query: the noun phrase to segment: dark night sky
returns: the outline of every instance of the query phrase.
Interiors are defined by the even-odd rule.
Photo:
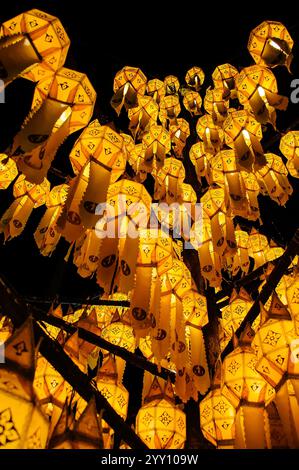
[[[169,74],[177,75],[182,83],[186,71],[193,65],[200,65],[208,76],[217,65],[228,61],[239,68],[250,65],[252,61],[246,47],[250,30],[266,19],[279,20],[287,26],[295,41],[292,77],[284,68],[274,71],[278,79],[280,93],[290,96],[290,81],[294,78],[299,78],[299,16],[293,3],[289,8],[284,2],[276,12],[263,3],[263,10],[252,2],[240,2],[236,11],[232,2],[224,2],[221,7],[208,1],[205,8],[202,2],[174,2],[140,2],[135,6],[130,2],[119,7],[117,3],[107,2],[110,6],[103,8],[101,1],[95,13],[95,1],[84,0],[80,3],[54,0],[12,1],[1,4],[0,21],[4,21],[28,9],[35,7],[59,17],[72,40],[66,66],[86,73],[99,94],[94,117],[105,116],[114,120],[115,115],[109,104],[112,93],[113,76],[125,65],[139,66],[149,78],[163,78]],[[22,294],[52,297],[57,292],[61,295],[84,299],[87,295],[98,293],[96,282],[81,279],[76,273],[71,260],[67,264],[63,260],[69,246],[62,240],[51,258],[45,258],[40,255],[33,239],[33,232],[45,210],[42,208],[35,210],[22,236],[3,245],[0,237],[0,269]],[[6,103],[0,105],[0,150],[5,151],[29,110],[34,86],[29,81],[17,80],[7,88]],[[281,208],[267,198],[261,198],[261,209],[266,231],[286,244],[298,226],[298,180],[291,179],[295,192],[285,208]],[[60,149],[54,163],[57,168],[68,171],[67,155],[78,134],[73,134]],[[285,114],[279,113],[278,127],[282,132],[298,116],[299,106],[290,104],[289,109]],[[12,201],[11,191],[0,192],[0,216]],[[52,178],[51,182],[56,185],[61,182]],[[277,144],[272,150],[278,152]]]

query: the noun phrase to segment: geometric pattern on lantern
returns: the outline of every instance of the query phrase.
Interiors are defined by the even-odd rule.
[[[21,438],[20,437],[14,424],[12,417],[11,409],[7,407],[7,409],[0,411],[0,447],[5,446],[8,442],[12,442],[17,440]]]

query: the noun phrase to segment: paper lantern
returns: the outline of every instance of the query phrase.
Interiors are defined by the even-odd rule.
[[[13,332],[13,326],[11,321],[8,317],[4,316],[0,319],[0,343],[2,348],[3,344],[4,343],[5,343],[12,334]]]
[[[295,327],[296,334],[299,335],[299,277],[297,271],[291,283],[291,279],[289,280],[290,284],[287,288],[286,291],[286,297],[289,311],[291,312]],[[278,294],[279,296],[279,291]]]
[[[163,168],[157,171],[155,178],[155,199],[162,199],[166,201],[166,203],[170,204],[177,201],[181,194],[181,186],[185,177],[185,171],[184,166],[182,162],[172,157],[165,159]]]
[[[259,233],[256,229],[252,229],[249,235],[248,242],[248,255],[254,259],[254,269],[256,269],[267,262],[266,255],[266,251],[269,247],[268,241],[266,236]]]
[[[231,111],[223,124],[224,137],[226,145],[227,145],[235,151],[240,169],[246,169],[247,171],[251,171],[252,167],[257,168],[266,164],[263,149],[260,143],[262,136],[262,129],[259,123],[248,111],[244,110],[238,111]]]
[[[164,82],[158,79],[153,79],[148,81],[146,89],[146,94],[150,96],[154,99],[155,102],[159,104],[162,98],[164,98],[166,92]]]
[[[3,215],[0,222],[0,233],[4,233],[5,240],[9,240],[20,235],[23,231],[33,209],[42,206],[45,202],[50,190],[50,184],[46,179],[39,185],[34,184],[27,181],[25,175],[20,175],[16,181],[13,188],[13,193],[15,200]]]
[[[281,23],[276,21],[265,21],[251,31],[248,43],[248,49],[256,64],[268,67],[274,67],[278,65],[286,65],[289,70],[293,56],[291,53],[293,45],[293,41],[285,26]]]
[[[140,409],[136,418],[136,432],[150,449],[182,449],[186,438],[186,418],[184,412],[174,405],[174,396],[171,383],[167,382],[164,386],[161,386],[155,377],[148,395],[145,400],[145,404]]]
[[[166,93],[166,95],[173,95],[178,93],[180,86],[180,85],[179,81],[177,77],[173,75],[168,75],[170,76],[165,77],[164,81],[164,85]]]
[[[56,224],[62,210],[63,205],[67,199],[68,185],[64,183],[63,185],[55,186],[50,192],[46,200],[46,205],[47,209],[38,226],[34,234],[34,238],[42,256],[50,256],[55,249],[59,241],[61,235],[56,228]]]
[[[200,67],[195,66],[193,67],[187,71],[185,78],[186,84],[198,91],[199,91],[204,81],[205,77],[205,75],[203,71]]]
[[[97,414],[95,399],[92,399],[86,406],[79,419],[76,419],[76,413],[74,407],[72,407],[72,402],[66,402],[59,420],[57,423],[50,440],[49,445],[50,449],[103,449],[103,439],[101,426]]]
[[[288,444],[286,436],[283,427],[278,411],[274,401],[273,400],[266,408],[269,420],[270,429],[271,445],[271,449],[284,449],[288,448]]]
[[[92,276],[96,271],[98,267],[100,251],[102,239],[98,237],[96,231],[93,229],[89,229],[75,242],[75,248],[73,260],[74,264],[77,266],[78,270],[77,269],[78,274],[84,278]]]
[[[171,148],[171,141],[170,136],[167,130],[162,126],[157,125],[153,125],[149,127],[148,132],[144,133],[142,138],[142,142],[144,147],[145,152],[144,159],[144,164],[148,165],[149,169],[148,172],[150,172],[153,166],[153,162],[155,162],[155,168],[162,168],[166,155],[170,152]]]
[[[27,320],[5,343],[5,363],[0,365],[0,449],[24,449],[37,448],[41,449],[46,447],[49,424],[47,419],[42,411],[33,391],[33,382],[35,360],[34,341],[32,325],[31,320]]]
[[[185,147],[186,143],[186,141],[188,138],[190,134],[190,129],[189,124],[185,119],[179,118],[178,117],[176,124],[172,124],[169,129],[172,145],[173,150],[176,157],[177,158],[182,158],[183,156],[183,151]]]
[[[276,122],[276,113],[275,109],[285,110],[288,104],[288,98],[278,95],[276,79],[272,71],[265,67],[258,65],[254,65],[243,69],[237,77],[236,80],[237,95],[241,105],[252,112],[257,121],[264,124],[270,122],[275,128]]]
[[[185,107],[190,113],[193,116],[197,116],[202,114],[201,109],[200,109],[202,105],[202,101],[201,97],[198,92],[190,90],[189,92],[189,90],[184,93],[183,103]]]
[[[168,95],[161,99],[160,104],[160,109],[159,118],[163,126],[166,126],[167,122],[173,123],[181,112],[181,108],[179,98],[177,95]]]
[[[223,381],[224,385],[222,391],[223,395],[231,402],[236,409],[235,434],[235,448],[262,449],[271,447],[268,417],[265,406],[271,402],[275,395],[275,391],[266,381],[263,377],[256,369],[257,359],[251,344],[254,333],[247,327],[242,335],[238,346],[229,354],[225,358],[223,362]]]
[[[135,182],[124,179],[110,186],[107,200],[106,215],[96,226],[96,234],[101,239],[101,245],[97,275],[97,280],[100,286],[104,288],[105,292],[109,293],[113,291],[113,286],[118,286],[118,292],[127,294],[133,287],[138,252],[139,236],[139,229],[146,227],[150,216],[150,210],[151,198],[143,185]]]
[[[211,116],[206,114],[198,119],[196,127],[196,131],[198,135],[204,143],[206,151],[210,153],[214,153],[220,150],[222,146],[224,140],[224,136],[223,131],[219,126],[215,124]]]
[[[211,389],[208,394],[204,397],[199,406],[200,414],[200,426],[203,434],[206,439],[219,449],[230,449],[234,448],[235,442],[235,424],[236,412],[235,408],[232,404],[223,394],[221,388],[221,369],[215,372],[215,376],[212,382]]]
[[[265,156],[267,162],[265,166],[257,171],[256,170],[256,174],[262,194],[267,195],[276,202],[280,205],[285,205],[293,191],[287,177],[288,173],[287,169],[284,164],[282,158],[272,153],[267,153],[263,156]]]
[[[145,76],[142,71],[138,68],[127,66],[125,66],[117,73],[114,79],[113,90],[114,94],[111,100],[111,105],[119,115],[123,106],[125,106],[126,110],[136,107],[138,103],[138,96],[143,96],[146,90],[147,80]]]
[[[29,181],[40,184],[46,176],[57,151],[59,147],[69,135],[87,125],[92,115],[96,97],[95,91],[86,75],[66,68],[62,68],[54,74],[39,81],[36,86],[32,104],[31,112],[25,120],[22,129],[15,135],[10,151],[10,156],[15,157],[19,170],[24,173]]]
[[[223,98],[223,91],[221,88],[217,88],[213,89],[209,88],[206,92],[204,100],[204,107],[207,113],[211,115],[215,123],[220,125],[225,119],[227,115],[227,111],[230,103]]]
[[[235,234],[237,247],[237,252],[233,255],[230,267],[229,269],[231,270],[233,276],[237,275],[240,269],[244,274],[247,274],[249,270],[250,265],[250,261],[248,251],[249,236],[247,232],[242,230],[237,226],[235,230]],[[228,265],[229,263],[228,259],[227,261]]]
[[[288,161],[287,161],[286,165],[289,171],[290,175],[296,178],[299,178],[299,149],[298,151],[299,143],[299,131],[290,131],[281,137],[280,144],[280,150],[282,154],[286,157]]]
[[[238,70],[233,66],[227,63],[216,67],[212,74],[212,78],[215,88],[222,90],[223,95],[223,99],[232,98],[236,98],[237,96],[235,82],[236,78],[238,74]]]
[[[129,128],[134,138],[141,138],[143,133],[149,127],[156,124],[158,118],[159,108],[157,104],[152,97],[146,96],[138,96],[138,105],[135,107],[128,110],[128,116],[130,121]]]
[[[134,145],[136,146],[132,149],[128,158],[128,161],[131,166],[136,174],[135,178],[134,178],[136,181],[141,183],[144,182],[150,169],[149,165],[148,164],[145,160],[145,147],[143,143],[142,143]],[[155,160],[153,163],[153,168],[155,165]]]
[[[17,167],[14,161],[5,154],[0,154],[0,190],[5,189],[7,189],[12,181],[17,177],[18,173]]]
[[[206,176],[207,175],[208,167],[209,162],[213,154],[207,152],[205,146],[204,142],[200,141],[192,145],[189,154],[190,159],[195,168],[198,180],[201,181],[201,178]]]
[[[102,337],[109,342],[122,348],[126,349],[131,352],[134,352],[136,347],[136,341],[133,329],[128,323],[122,321],[118,313],[116,312],[113,317],[110,324],[104,327],[102,331]]]
[[[299,362],[296,353],[298,349],[298,336],[295,334],[294,325],[287,307],[282,304],[277,295],[273,293],[271,305],[268,312],[262,309],[263,323],[257,332],[252,345],[256,348],[257,357],[258,361],[255,367],[259,372],[276,390],[275,402],[279,412],[289,443],[290,447],[298,447],[299,439],[299,435],[292,424],[292,421],[298,420],[298,412],[297,408],[293,408],[291,400],[289,396],[287,380],[289,379],[294,389],[294,393],[298,401],[299,393],[299,380]]]
[[[13,18],[2,23],[0,31],[1,46],[0,49],[1,71],[1,77],[6,85],[19,76],[36,82],[45,77],[51,75],[64,65],[70,44],[70,41],[59,19],[49,14],[37,9],[32,9]]]

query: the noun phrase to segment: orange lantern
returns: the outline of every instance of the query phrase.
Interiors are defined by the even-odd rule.
[[[207,152],[205,146],[204,142],[200,141],[192,145],[192,146],[189,153],[190,159],[195,168],[198,180],[200,181],[202,177],[206,177],[208,169],[209,162],[213,155]]]
[[[201,97],[198,92],[190,90],[186,90],[184,94],[183,103],[185,107],[190,113],[193,116],[197,116],[202,114],[201,109],[200,109],[202,105],[202,101]]]
[[[186,140],[187,140],[190,134],[190,129],[189,124],[185,119],[179,118],[178,117],[176,124],[172,124],[169,129],[173,150],[176,157],[177,158],[182,158],[184,149],[186,144]]]
[[[166,201],[166,203],[171,203],[177,201],[180,196],[182,191],[181,187],[185,177],[185,170],[182,162],[172,157],[165,159],[163,168],[158,171],[155,176],[155,199],[162,199]]]
[[[287,169],[284,164],[280,157],[272,153],[266,153],[264,156],[267,162],[265,166],[261,168],[255,173],[262,193],[263,195],[267,195],[276,202],[280,205],[285,205],[293,191],[287,177],[288,173]]]
[[[145,76],[142,71],[138,68],[126,66],[115,75],[113,87],[114,94],[111,101],[111,105],[119,115],[124,104],[126,110],[136,107],[138,103],[138,96],[143,96],[146,90],[147,80]]]
[[[164,98],[166,92],[164,82],[158,79],[153,79],[148,81],[146,89],[146,94],[152,97],[157,104],[159,104],[161,99]]]
[[[170,123],[175,122],[177,117],[180,113],[181,112],[181,108],[179,98],[177,95],[168,95],[161,99],[160,104],[160,109],[159,118],[163,126],[166,126],[168,120]]]
[[[165,77],[164,81],[164,85],[166,93],[166,95],[173,95],[178,93],[180,86],[180,85],[179,81],[177,77],[172,75],[168,75],[170,76]]]
[[[204,107],[207,113],[211,115],[215,123],[220,125],[225,119],[227,115],[227,111],[230,103],[223,98],[223,91],[221,88],[217,88],[213,89],[209,88],[206,93],[204,100]]]
[[[290,131],[283,135],[280,141],[280,148],[279,146],[281,152],[288,160],[286,165],[289,171],[290,175],[296,178],[299,178],[299,131]]]
[[[200,67],[195,66],[193,67],[187,71],[185,78],[186,84],[198,91],[199,91],[204,81],[205,77],[205,75],[203,71]]]
[[[18,174],[17,166],[16,165],[14,161],[5,154],[0,154],[0,190],[8,188],[11,182],[15,179]]]
[[[225,99],[230,97],[235,99],[237,96],[235,82],[236,78],[238,74],[238,70],[233,66],[227,63],[216,67],[212,74],[212,78],[215,88],[222,90],[224,100]]]
[[[135,107],[128,110],[128,116],[130,121],[129,128],[135,139],[141,137],[146,130],[157,122],[159,110],[158,104],[156,103],[152,97],[144,95],[138,97],[138,105]]]
[[[142,143],[144,147],[144,164],[149,166],[148,172],[150,172],[153,167],[153,163],[155,163],[155,168],[162,168],[166,155],[170,152],[171,148],[171,141],[170,136],[167,130],[162,126],[157,125],[153,125],[149,127],[148,132],[144,133],[142,139]]]
[[[212,116],[206,114],[199,118],[197,122],[196,131],[198,135],[204,143],[206,151],[213,154],[221,149],[224,139],[224,135],[223,130],[219,126],[214,123]]]

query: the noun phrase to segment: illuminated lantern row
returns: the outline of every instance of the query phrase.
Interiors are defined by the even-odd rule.
[[[19,76],[36,82],[54,73],[64,65],[70,44],[70,41],[59,19],[42,11],[36,9],[32,9],[13,18],[2,23],[0,30],[1,48],[0,46],[1,77],[6,86]]]

